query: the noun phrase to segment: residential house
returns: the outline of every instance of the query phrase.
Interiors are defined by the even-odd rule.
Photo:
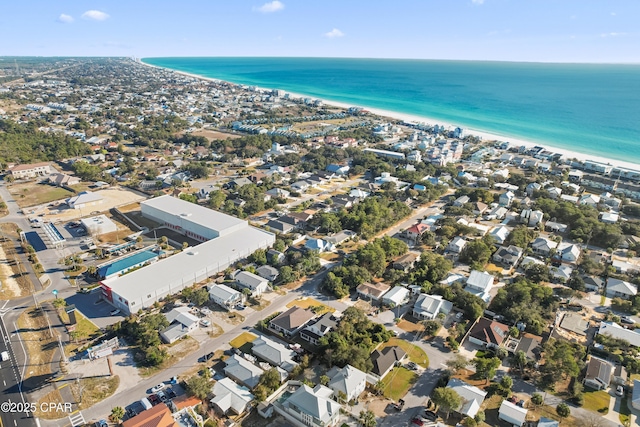
[[[505,242],[507,238],[510,233],[510,229],[503,225],[500,226],[496,227],[488,234],[494,239],[494,240],[497,244],[501,245]]]
[[[560,233],[564,233],[568,230],[568,226],[565,224],[560,223],[552,221],[547,221],[545,224],[545,230],[549,232]]]
[[[300,331],[300,338],[315,345],[320,345],[320,339],[328,333],[336,328],[338,322],[338,318],[333,313],[327,312],[315,321],[312,321]]]
[[[395,307],[406,304],[410,297],[410,291],[406,287],[400,286],[396,286],[382,296],[382,303],[391,307]]]
[[[609,277],[606,282],[606,296],[610,298],[617,298],[629,299],[637,295],[637,287],[631,283],[618,279]]]
[[[308,323],[315,317],[315,314],[310,310],[294,306],[276,317],[269,322],[269,327],[274,330],[288,337],[292,336]]]
[[[515,194],[511,191],[507,191],[499,196],[499,205],[508,207],[512,204],[515,197]]]
[[[524,352],[529,360],[537,360],[540,356],[542,340],[542,337],[527,333],[523,333],[519,339],[519,341],[513,353]]]
[[[507,213],[508,213],[508,209],[504,207],[500,206],[495,207],[489,211],[485,217],[488,221],[489,220],[495,219],[500,220],[504,219]]]
[[[464,416],[474,418],[478,412],[487,394],[488,393],[457,378],[451,378],[445,387],[453,390],[461,397],[462,403],[458,408],[452,408],[458,413]]]
[[[294,360],[296,353],[292,350],[288,348],[283,344],[265,336],[261,336],[253,341],[252,353],[257,357],[276,367],[279,367],[290,373],[297,364]]]
[[[637,329],[633,330],[627,329],[614,322],[601,322],[599,327],[598,334],[605,334],[613,338],[623,340],[629,343],[632,347],[640,348],[640,330]]]
[[[542,222],[544,214],[540,210],[523,209],[520,215],[520,222],[530,227],[536,227]]]
[[[223,362],[225,363],[224,372],[226,376],[232,379],[236,382],[249,388],[250,389],[254,389],[258,384],[260,380],[260,377],[265,371],[248,360],[238,354],[234,354]]]
[[[616,364],[614,370],[613,374],[612,381],[616,386],[619,385],[626,386],[627,384],[628,378],[628,374],[625,368],[622,364]]]
[[[536,427],[559,427],[559,421],[551,419],[545,417],[541,417],[537,423]]]
[[[350,239],[354,239],[358,234],[350,230],[341,230],[340,232],[336,233],[331,236],[325,238],[326,241],[336,246],[341,244]]]
[[[549,239],[542,237],[538,237],[531,244],[533,252],[539,255],[547,257],[551,255],[552,251],[555,251],[558,245],[558,243]]]
[[[331,164],[326,167],[326,171],[334,173],[337,175],[345,175],[349,172],[350,168],[350,167],[346,165]]]
[[[581,205],[585,205],[590,206],[596,208],[600,202],[600,196],[592,194],[583,194],[579,199],[578,203]]]
[[[291,232],[295,228],[295,225],[282,221],[273,219],[264,224],[266,229],[273,232],[277,234],[286,234]]]
[[[281,188],[273,188],[271,189],[266,191],[265,194],[275,198],[285,198],[285,199],[289,197],[290,193],[289,191]]]
[[[261,277],[271,282],[275,281],[279,275],[279,273],[278,269],[268,265],[264,265],[262,266],[261,266],[256,269],[256,273]]]
[[[541,190],[542,187],[541,184],[540,184],[536,182],[532,182],[527,185],[525,191],[528,196],[533,196],[534,192],[537,191]]]
[[[258,296],[267,291],[269,287],[269,281],[266,279],[255,274],[246,271],[242,271],[237,273],[234,277],[235,282],[238,287],[242,288],[246,288],[251,290],[252,295]]]
[[[429,226],[425,224],[421,223],[417,223],[412,226],[406,230],[405,229],[404,235],[409,239],[417,242],[424,233],[429,230]]]
[[[274,405],[274,409],[297,427],[319,426],[326,427],[333,427],[337,426],[339,422],[341,406],[330,397],[334,394],[332,390],[320,384],[312,388],[302,383],[297,390],[278,405]]]
[[[392,288],[388,285],[383,283],[373,283],[365,282],[357,287],[356,289],[358,296],[364,299],[374,301],[381,301],[382,296]]]
[[[320,253],[328,252],[332,252],[336,250],[335,245],[323,239],[315,238],[311,238],[313,239],[308,239],[305,243],[305,249],[319,252]]]
[[[604,212],[600,214],[600,221],[606,224],[614,224],[618,222],[620,217],[617,213]]]
[[[163,401],[150,409],[143,411],[137,415],[128,419],[121,424],[122,427],[146,427],[150,426],[159,427],[179,427],[180,425],[173,417],[170,409]]]
[[[466,282],[465,286],[465,290],[473,294],[478,296],[487,302],[490,297],[489,293],[493,286],[494,278],[492,275],[486,272],[481,272],[477,270],[473,270],[470,275]]]
[[[468,338],[471,343],[489,348],[497,348],[501,346],[507,336],[509,328],[507,325],[482,317],[475,323],[468,334]]]
[[[493,260],[499,263],[506,265],[510,267],[514,267],[522,257],[524,250],[516,246],[511,245],[507,247],[500,247],[493,255]]]
[[[240,415],[249,409],[250,403],[255,399],[248,388],[237,384],[229,378],[225,377],[215,382],[212,392],[214,396],[210,401],[213,407],[217,409],[222,415],[233,414]]]
[[[345,397],[345,402],[357,401],[359,396],[363,393],[366,387],[367,374],[350,365],[347,365],[340,369],[335,367],[327,373],[330,379],[328,386],[334,391],[334,395],[339,401],[341,392]]]
[[[274,249],[269,249],[267,252],[267,258],[269,262],[276,265],[282,263],[285,259],[285,254]]]
[[[583,277],[585,289],[587,291],[596,292],[600,292],[604,286],[604,281],[602,278],[595,276],[587,276]]]
[[[71,209],[85,209],[94,207],[100,204],[104,201],[103,197],[97,194],[93,193],[89,191],[84,191],[73,197],[66,199],[65,202]]]
[[[291,188],[295,191],[300,192],[304,192],[310,188],[310,183],[304,180],[301,180],[291,184]]]
[[[432,295],[423,293],[418,296],[412,311],[413,316],[419,319],[434,319],[439,313],[448,314],[451,310],[453,306],[453,303],[449,302],[439,295]]]
[[[640,381],[638,380],[634,380],[633,383],[633,390],[632,394],[631,403],[632,407],[637,410],[640,410]]]
[[[416,254],[410,252],[404,255],[403,255],[394,261],[393,266],[394,269],[403,271],[407,272],[414,267],[416,261],[418,260],[419,256]]]
[[[573,268],[567,265],[562,265],[558,266],[553,266],[549,268],[549,273],[552,279],[557,282],[562,283],[566,283],[570,279],[573,272]]]
[[[482,215],[488,209],[488,205],[482,202],[478,202],[480,201],[473,203],[473,213],[476,215]]]
[[[463,237],[457,236],[450,241],[450,242],[447,246],[446,250],[447,252],[451,252],[456,254],[460,254],[466,245],[467,243],[467,239],[466,241]]]
[[[637,266],[628,262],[617,259],[612,259],[611,264],[617,274],[629,274],[636,273],[640,271],[640,267]]]
[[[597,390],[607,389],[610,384],[614,368],[613,364],[603,359],[593,356],[591,356],[587,366],[586,374],[583,380],[583,384]]]
[[[458,207],[462,207],[466,204],[470,202],[470,198],[468,196],[464,195],[459,197],[453,202],[453,206]]]
[[[65,187],[76,185],[80,183],[80,178],[71,175],[59,173],[55,173],[48,176],[48,180],[50,184],[55,185],[59,187]]]
[[[198,318],[190,313],[188,307],[178,307],[165,314],[165,316],[170,325],[160,332],[160,336],[165,343],[172,343],[188,335],[189,333],[198,328],[199,320]]]
[[[528,411],[507,400],[503,400],[498,412],[498,418],[514,426],[521,427],[525,424]]]
[[[243,297],[242,293],[223,284],[218,284],[213,286],[209,287],[209,296],[212,301],[224,308],[228,309],[238,304],[243,302]]]
[[[556,254],[554,258],[559,258],[563,262],[572,263],[576,263],[580,257],[581,253],[581,249],[578,245],[565,242],[561,242],[558,246]]]
[[[372,372],[380,378],[382,379],[395,365],[403,360],[406,356],[406,352],[397,346],[389,346],[391,347],[386,347],[381,350],[374,350],[370,357],[373,364]]]

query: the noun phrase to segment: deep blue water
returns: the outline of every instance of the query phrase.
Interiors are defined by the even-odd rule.
[[[320,98],[348,103],[357,106],[376,108],[438,119],[464,127],[528,140],[583,153],[640,163],[640,65],[612,64],[563,64],[421,60],[324,58],[144,58],[145,63],[231,82],[285,90]]]

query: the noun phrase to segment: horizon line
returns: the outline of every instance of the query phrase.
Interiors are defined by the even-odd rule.
[[[483,59],[438,58],[415,58],[393,57],[378,57],[322,56],[264,56],[242,55],[230,56],[226,55],[220,56],[186,56],[182,55],[162,56],[141,56],[129,55],[121,56],[103,55],[99,56],[87,55],[66,55],[62,56],[54,55],[47,56],[43,55],[1,55],[0,60],[4,58],[48,58],[91,59],[101,58],[124,59],[136,58],[141,61],[147,59],[180,58],[248,58],[271,59],[335,59],[368,60],[390,60],[413,61],[440,61],[463,62],[482,62],[505,63],[547,64],[582,65],[640,65],[640,61],[625,61],[605,62],[581,61],[567,61],[563,62],[535,60]]]

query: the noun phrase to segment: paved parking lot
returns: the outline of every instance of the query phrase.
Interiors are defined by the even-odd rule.
[[[86,317],[101,328],[105,328],[110,325],[116,323],[125,317],[121,315],[111,317],[110,312],[115,308],[105,301],[100,299],[100,291],[98,287],[90,293],[86,294],[78,293],[66,299],[66,300],[69,305],[73,304]]]

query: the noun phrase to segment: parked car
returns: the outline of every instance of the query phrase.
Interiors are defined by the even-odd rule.
[[[245,306],[241,304],[237,304],[235,307],[235,309],[240,310],[244,310],[245,308]]]
[[[159,391],[157,394],[157,398],[161,401],[164,402],[169,399],[163,391]]]
[[[110,313],[111,316],[115,316],[120,314],[121,312],[121,310],[119,309],[114,309],[116,310],[112,310]]]
[[[425,410],[424,412],[424,416],[427,420],[432,421],[436,421],[438,418],[437,414],[434,412],[429,410]]]
[[[200,325],[204,327],[208,327],[211,326],[211,322],[209,320],[205,319],[201,319],[200,321]]]
[[[148,400],[152,403],[151,404],[155,406],[156,405],[160,403],[160,400],[156,394],[152,394],[148,396]]]
[[[635,321],[629,317],[627,316],[622,316],[621,318],[621,322],[627,324],[635,324]]]
[[[102,419],[98,421],[94,424],[95,426],[96,427],[108,427],[108,424],[106,420]]]
[[[156,393],[164,389],[165,387],[165,386],[164,382],[153,387],[151,390],[152,393]]]
[[[201,358],[200,359],[201,362],[205,362],[213,358],[214,356],[214,352],[211,352],[205,355]]]
[[[424,424],[424,422],[419,418],[413,418],[411,421],[411,423],[419,426],[423,426]]]
[[[401,399],[397,402],[399,403],[394,403],[393,406],[397,411],[401,411],[403,409],[405,402],[403,399]]]
[[[176,397],[176,395],[175,391],[171,388],[167,388],[165,391],[165,395],[166,394],[168,398],[172,399]]]
[[[418,366],[415,362],[409,362],[408,364],[407,362],[407,367],[412,370],[417,370]]]
[[[624,390],[623,386],[619,385],[616,389],[616,395],[619,396],[623,396],[624,394]]]

